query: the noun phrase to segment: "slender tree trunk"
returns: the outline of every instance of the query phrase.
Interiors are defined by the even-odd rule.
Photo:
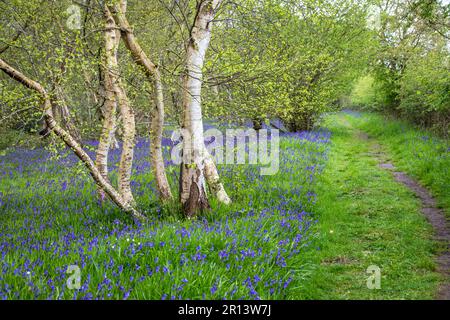
[[[212,22],[215,12],[221,0],[205,0],[198,3],[195,21],[191,31],[190,38],[187,50],[186,72],[183,83],[183,154],[183,161],[181,165],[180,184],[180,199],[183,206],[184,213],[189,217],[195,216],[198,212],[209,208],[209,203],[207,198],[205,178],[204,174],[205,166],[205,152],[201,103],[202,73],[206,52],[210,43]]]
[[[104,58],[104,64],[101,65],[99,73],[99,84],[97,89],[92,89],[92,82],[89,77],[89,76],[85,71],[84,74],[85,81],[90,90],[93,104],[96,105],[96,112],[100,114],[99,120],[102,121],[109,116],[108,112],[110,106],[107,105],[107,100],[114,101],[114,117],[111,121],[113,122],[111,133],[111,142],[109,146],[110,149],[119,149],[119,144],[116,136],[117,122],[117,102],[114,95],[112,88],[113,87],[109,84],[110,91],[106,92],[105,85],[105,81],[110,81],[110,79],[105,79],[107,73],[105,71],[106,62]],[[90,116],[90,121],[94,121],[93,120]],[[117,49],[115,54],[117,55]],[[108,96],[112,94],[112,97]]]
[[[135,136],[135,119],[134,112],[130,104],[119,75],[118,60],[116,55],[111,51],[106,52],[107,56],[109,70],[107,70],[111,79],[111,83],[118,102],[122,119],[123,129],[123,141],[121,157],[119,167],[119,172],[118,183],[119,191],[126,202],[134,203],[134,200],[131,189],[131,180],[132,166],[134,154]],[[107,27],[106,30],[111,32],[111,36],[114,31],[114,42],[118,45],[120,38],[120,32],[119,32],[113,16],[109,8],[105,7],[105,14]]]
[[[123,130],[123,137],[122,152],[119,167],[119,190],[124,198],[127,202],[134,203],[134,199],[132,194],[131,185],[132,163],[133,163],[135,140],[135,119],[134,112],[130,105],[127,97],[122,85],[121,85],[119,80],[119,84],[116,89],[122,118]]]
[[[125,201],[122,197],[107,180],[104,179],[92,160],[75,139],[69,133],[59,126],[53,117],[51,100],[46,91],[38,82],[30,79],[20,72],[16,70],[0,58],[0,69],[9,76],[28,88],[37,91],[42,97],[44,101],[43,107],[45,115],[45,119],[48,128],[54,132],[71,149],[84,164],[86,166],[97,185],[102,188],[116,205],[126,212],[131,214],[135,219],[142,220],[147,219],[135,209],[130,203]]]
[[[162,146],[162,140],[164,121],[164,101],[162,84],[159,72],[158,70],[154,76],[154,87],[155,105],[151,117],[151,126],[150,130],[151,144],[151,160],[152,166],[158,189],[161,199],[165,200],[172,199],[171,189],[167,179],[164,162]]]
[[[104,178],[107,179],[108,169],[108,155],[110,147],[112,143],[112,139],[113,133],[115,129],[116,105],[116,100],[114,92],[112,90],[112,86],[110,82],[110,77],[106,76],[104,81],[109,83],[104,86],[109,88],[106,92],[106,98],[104,106],[103,115],[104,116],[103,123],[102,132],[100,137],[96,155],[96,165],[98,169]]]
[[[154,91],[154,106],[151,115],[150,135],[151,141],[150,145],[152,170],[155,178],[160,198],[164,201],[172,198],[172,195],[166,174],[162,150],[162,139],[164,120],[164,100],[161,76],[158,66],[151,61],[145,53],[136,39],[127,19],[126,18],[126,10],[127,0],[120,0],[120,7],[115,8],[115,15],[117,22],[121,29],[124,42],[131,53],[135,62],[142,67],[148,79],[152,84]]]
[[[117,138],[116,131],[117,131],[118,123],[120,119],[116,119],[116,112],[115,112],[113,120],[113,128],[111,131],[111,138],[110,149],[112,150],[116,150],[120,148],[119,142]]]
[[[103,123],[102,132],[100,137],[96,155],[96,165],[103,178],[109,181],[108,176],[108,153],[113,141],[112,140],[114,136],[116,121],[117,99],[113,82],[114,80],[111,74],[115,69],[114,60],[117,55],[118,47],[120,39],[117,32],[109,19],[108,15],[105,10],[105,23],[104,42],[105,46],[103,86],[104,97],[105,99],[103,107],[101,111],[103,115]],[[99,193],[100,199],[104,199],[104,193],[100,188]]]
[[[101,134],[96,154],[96,165],[103,178],[109,181],[108,176],[108,154],[112,144],[113,144],[112,140],[114,135],[115,128],[116,108],[117,108],[115,95],[113,91],[110,82],[110,77],[106,76],[104,81],[110,83],[106,86],[110,88],[106,92],[106,99],[104,104],[103,115],[103,125]],[[105,198],[104,197],[104,193],[100,190],[99,194],[101,199]]]

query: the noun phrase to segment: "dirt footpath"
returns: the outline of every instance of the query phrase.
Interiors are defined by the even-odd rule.
[[[383,151],[381,146],[373,141],[371,153],[379,162],[379,166],[387,170],[391,171],[395,179],[411,190],[421,202],[422,206],[422,212],[434,229],[436,240],[442,244],[442,251],[437,258],[438,267],[438,271],[443,274],[446,278],[450,277],[450,228],[443,210],[438,208],[436,200],[427,189],[423,187],[416,181],[410,177],[404,172],[398,171],[394,164],[385,160],[387,157]],[[450,284],[447,280],[446,284],[441,286],[435,299],[442,300],[450,300]],[[370,140],[367,134],[363,132],[359,132],[358,137],[364,140]]]

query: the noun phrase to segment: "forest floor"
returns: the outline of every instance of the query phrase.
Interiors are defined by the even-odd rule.
[[[436,201],[429,191],[408,175],[396,167],[397,153],[390,151],[393,146],[388,141],[376,138],[376,131],[370,136],[360,129],[367,122],[366,115],[341,113],[328,118],[326,125],[332,132],[332,144],[329,161],[319,184],[317,215],[319,222],[317,226],[319,236],[317,240],[321,249],[310,257],[316,268],[303,287],[297,289],[298,298],[315,299],[449,299],[448,272],[450,268],[448,246],[450,235],[444,211],[437,203],[445,203],[445,196]],[[378,289],[375,283],[376,271],[379,271],[380,279]]]
[[[405,123],[378,115],[348,111],[326,116],[322,129],[282,135],[280,143],[280,171],[274,176],[261,176],[258,166],[219,166],[221,178],[234,203],[224,207],[211,198],[212,211],[193,220],[184,219],[176,202],[161,206],[157,200],[148,159],[149,140],[138,138],[135,153],[132,187],[139,207],[149,218],[150,224],[136,225],[110,202],[98,203],[96,187],[70,150],[52,151],[48,148],[7,148],[0,155],[0,299],[265,299],[449,299],[449,231],[446,220],[450,215],[450,149],[449,142]],[[68,266],[80,268],[80,289],[68,288]],[[120,153],[119,149],[110,151],[110,179],[115,184]],[[172,189],[177,190],[179,165],[169,164],[167,170]],[[168,160],[171,145],[166,137],[163,145]],[[93,157],[96,143],[90,142],[88,152]]]

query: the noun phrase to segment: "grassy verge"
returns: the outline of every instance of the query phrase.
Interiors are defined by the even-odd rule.
[[[432,230],[420,212],[420,204],[409,190],[394,181],[390,173],[379,168],[377,162],[370,153],[372,141],[358,138],[358,130],[352,125],[353,119],[349,116],[338,115],[329,117],[327,125],[332,131],[332,147],[328,164],[319,181],[318,201],[316,210],[319,222],[316,227],[318,236],[315,241],[320,248],[314,252],[309,252],[307,257],[315,267],[309,278],[296,291],[296,298],[317,299],[431,299],[436,291],[440,277],[435,271],[433,256],[436,246],[431,240]],[[370,265],[377,265],[381,270],[381,289],[370,290],[367,286],[367,280],[370,275],[366,271]]]
[[[406,172],[421,182],[424,186],[428,188],[437,199],[440,207],[445,209],[448,215],[450,215],[450,146],[449,140],[438,138],[428,132],[417,129],[405,122],[389,119],[377,114],[364,114],[360,117],[350,117],[349,119],[354,125],[363,130],[380,141],[386,148],[391,155],[394,162],[399,169]]]

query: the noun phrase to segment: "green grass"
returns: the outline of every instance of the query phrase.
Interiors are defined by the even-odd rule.
[[[375,138],[383,145],[391,156],[393,161],[399,169],[406,172],[413,177],[419,180],[421,184],[428,188],[437,199],[440,207],[446,210],[450,216],[450,141],[447,139],[439,138],[427,131],[419,129],[405,122],[385,117],[381,115],[372,113],[363,113],[363,117],[350,117],[349,120],[354,125]]]
[[[351,124],[357,121],[354,117],[341,115],[328,117],[326,125],[332,130],[332,147],[329,161],[325,171],[319,180],[318,203],[317,213],[319,222],[316,228],[318,235],[316,242],[320,249],[308,254],[314,267],[312,274],[297,290],[296,297],[303,299],[431,299],[435,295],[441,276],[435,272],[436,266],[434,260],[436,245],[431,239],[432,229],[420,212],[420,203],[408,189],[393,180],[391,173],[379,168],[371,153],[374,142],[364,140],[358,137],[358,130]],[[377,265],[381,270],[381,289],[367,289],[367,281],[369,274],[365,272],[370,265]]]
[[[140,209],[150,217],[151,224],[138,227],[111,204],[99,206],[95,193],[95,187],[85,172],[78,166],[67,168],[60,164],[67,160],[43,160],[41,150],[10,150],[0,157],[0,252],[2,259],[0,266],[0,298],[15,299],[67,299],[78,298],[122,299],[128,297],[134,299],[186,298],[195,299],[243,298],[282,299],[432,299],[442,278],[437,272],[434,258],[438,249],[432,239],[432,229],[420,212],[420,203],[408,189],[394,181],[390,173],[380,168],[373,156],[374,140],[365,141],[358,136],[359,129],[367,130],[395,160],[397,149],[412,158],[406,151],[415,152],[426,147],[426,143],[396,145],[421,134],[411,129],[403,131],[408,136],[402,138],[395,122],[381,125],[374,115],[353,116],[340,114],[328,116],[325,126],[332,131],[331,151],[330,145],[289,137],[282,138],[279,175],[260,177],[257,168],[246,166],[223,166],[221,177],[234,202],[229,208],[212,201],[212,211],[193,221],[184,220],[176,203],[162,208],[156,202],[153,179],[148,169],[148,148],[140,146],[136,153],[136,169],[133,175],[133,188]],[[67,290],[65,269],[72,264],[81,266],[83,288],[78,292]],[[435,159],[424,178],[429,177],[436,191],[448,182],[445,176],[434,182],[431,178],[444,175],[443,166],[449,158]],[[372,265],[380,266],[382,278],[380,290],[368,290],[366,269]],[[177,167],[168,167],[169,181],[175,190]],[[432,151],[443,146],[437,143],[433,148],[424,150],[428,157],[443,156]],[[423,164],[424,160],[404,159],[404,165]],[[377,125],[391,129],[382,135],[376,135]],[[229,255],[223,258],[218,252],[225,252]],[[390,138],[387,132],[398,135]]]

